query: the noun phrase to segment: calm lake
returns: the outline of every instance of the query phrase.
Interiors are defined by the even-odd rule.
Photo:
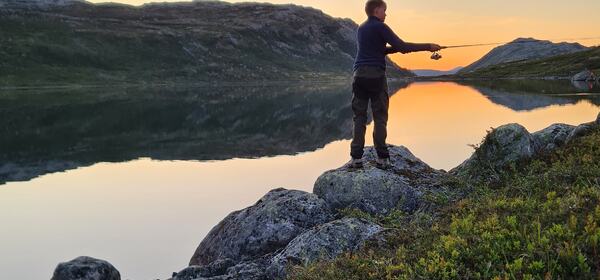
[[[316,178],[325,171],[339,167],[348,161],[352,125],[351,90],[348,84],[315,83],[286,85],[256,86],[112,88],[0,91],[0,279],[49,279],[57,263],[85,255],[107,260],[119,270],[123,279],[165,279],[186,266],[197,246],[208,231],[230,212],[252,205],[269,190],[279,187],[311,191]],[[390,83],[390,111],[388,127],[388,143],[406,146],[418,157],[435,168],[449,170],[470,156],[473,150],[469,145],[479,143],[489,128],[512,122],[523,124],[531,133],[556,122],[578,124],[594,120],[600,110],[600,91],[586,84],[574,85],[567,81],[505,82],[462,84],[451,82]],[[367,143],[372,146],[370,125]]]

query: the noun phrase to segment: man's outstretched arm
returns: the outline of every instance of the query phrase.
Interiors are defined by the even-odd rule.
[[[397,52],[406,53],[421,51],[438,51],[442,48],[437,44],[425,43],[413,43],[405,42],[398,37],[386,24],[383,24],[384,27],[382,31],[382,34],[387,43],[391,44],[391,47],[386,47],[386,54],[397,53]]]

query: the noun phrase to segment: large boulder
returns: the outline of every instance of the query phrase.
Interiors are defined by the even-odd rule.
[[[574,128],[569,135],[567,139],[567,143],[575,139],[586,135],[593,131],[594,127],[600,125],[600,112],[595,121],[593,121],[581,124]]]
[[[535,154],[535,144],[532,135],[521,125],[514,123],[501,126],[493,130],[485,136],[483,143],[476,149],[474,154],[460,165],[449,172],[449,173],[473,179],[487,179],[494,180],[493,176],[501,168],[512,162],[531,157]]]
[[[119,280],[121,279],[119,271],[112,265],[106,261],[85,256],[81,256],[70,261],[58,264],[51,279],[52,280]]]
[[[533,139],[534,143],[535,152],[548,152],[552,150],[565,144],[569,138],[569,136],[576,127],[571,125],[565,124],[553,124],[553,125],[532,134]]]
[[[331,260],[345,252],[355,251],[359,249],[364,245],[365,241],[375,237],[379,233],[384,229],[380,226],[362,219],[352,218],[344,218],[329,223],[318,226],[300,235],[294,239],[279,253],[272,258],[271,265],[268,269],[267,273],[270,279],[284,279],[287,273],[287,268],[291,265],[306,265],[316,261],[325,260]]]
[[[587,123],[581,124],[574,128],[569,135],[567,139],[567,143],[573,140],[586,135],[591,132],[594,126],[595,122],[589,122],[591,123]]]
[[[213,228],[201,242],[190,261],[189,265],[206,265],[221,259],[230,259],[237,263],[243,261],[253,259],[275,251],[286,246],[294,237],[316,225],[322,224],[332,220],[333,216],[325,202],[316,195],[302,191],[279,188],[270,191],[253,205],[242,210],[233,212]]]
[[[337,169],[328,171],[321,175],[315,183],[313,193],[324,199],[333,210],[337,210],[345,208],[356,208],[372,214],[385,214],[396,208],[408,212],[412,212],[418,208],[425,189],[431,189],[439,186],[446,173],[442,171],[433,169],[416,157],[406,148],[406,147],[389,145],[391,168],[386,170],[379,169],[375,165],[376,153],[373,147],[366,148],[364,158],[366,163],[363,169],[353,169],[347,164]]]

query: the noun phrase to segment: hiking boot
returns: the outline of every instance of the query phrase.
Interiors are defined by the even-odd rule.
[[[389,158],[377,158],[376,161],[376,167],[382,169],[387,169],[391,167],[391,163]]]
[[[350,167],[353,168],[362,168],[363,166],[363,162],[362,158],[358,159],[353,158],[350,163]]]

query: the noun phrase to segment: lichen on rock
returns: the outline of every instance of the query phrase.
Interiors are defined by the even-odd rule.
[[[58,264],[51,279],[52,280],[119,280],[121,279],[119,271],[111,264],[109,262],[85,256],[81,256],[70,261]]]
[[[286,246],[289,241],[304,231],[316,225],[325,223],[333,219],[333,215],[324,201],[313,194],[297,190],[288,190],[279,188],[270,191],[253,205],[242,210],[233,212],[213,228],[202,241],[190,261],[190,265],[206,265],[221,259],[231,259],[237,262],[256,258],[275,251]]]
[[[316,261],[333,259],[343,253],[346,252],[356,251],[362,247],[366,241],[375,236],[384,229],[380,226],[362,219],[352,218],[343,218],[316,227],[303,233],[290,242],[283,251],[273,257],[271,264],[267,271],[268,276],[272,279],[283,279],[286,274],[286,268],[290,265],[306,265]]]
[[[377,168],[373,162],[376,156],[374,147],[366,147],[364,158],[367,163],[362,169],[352,169],[348,164],[337,169],[328,171],[319,177],[315,183],[313,193],[325,200],[332,209],[337,210],[345,208],[356,208],[371,214],[385,214],[396,208],[408,212],[412,212],[418,208],[424,191],[439,188],[443,183],[446,173],[432,168],[413,155],[406,147],[389,145],[391,168],[384,170]]]

